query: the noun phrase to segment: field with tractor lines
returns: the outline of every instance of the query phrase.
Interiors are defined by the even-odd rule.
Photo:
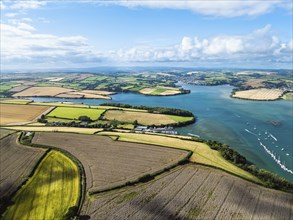
[[[103,118],[105,119],[112,120],[117,120],[123,122],[127,122],[132,123],[136,120],[137,120],[139,124],[146,125],[159,125],[170,124],[180,122],[189,121],[193,119],[192,117],[175,116],[171,115],[159,114],[150,113],[142,112],[127,111],[121,110],[108,110],[105,114]]]
[[[186,151],[175,149],[158,147],[158,146],[133,143],[114,141],[109,137],[106,137],[94,135],[88,135],[61,133],[37,132],[33,139],[33,143],[37,144],[53,146],[63,149],[69,152],[80,160],[84,167],[87,179],[87,189],[91,193],[123,185],[130,181],[135,181],[142,176],[155,173],[176,164],[187,157],[188,152]]]
[[[52,107],[47,106],[27,105],[7,104],[1,104],[0,102],[0,124],[3,125],[7,125],[19,123],[27,123],[33,120],[34,120],[43,113],[44,113],[50,109]]]
[[[0,198],[9,196],[28,178],[32,171],[35,166],[39,160],[44,154],[45,150],[41,149],[28,147],[20,144],[17,142],[18,134],[12,134],[0,140]],[[2,134],[2,128],[1,131]]]
[[[59,87],[45,87],[47,88],[41,87],[31,87],[29,88],[24,90],[20,92],[14,94],[13,97],[25,97],[40,96],[38,97],[47,96],[55,96],[59,94],[68,92],[75,91],[75,90]]]
[[[123,188],[114,192],[109,192],[94,196],[87,201],[81,213],[90,215],[92,219],[289,219],[293,214],[293,199],[292,194],[286,193],[265,188],[249,182],[221,171],[199,165],[184,165],[161,175],[154,180],[147,183],[137,185]]]
[[[133,133],[111,132],[100,132],[99,135],[106,135],[119,137],[119,140],[129,142],[141,143],[152,144],[180,149],[188,150],[193,152],[192,156],[190,157],[190,161],[198,163],[216,167],[224,170],[252,181],[260,183],[260,180],[253,175],[242,169],[238,167],[226,160],[221,156],[220,152],[213,150],[206,144],[198,142],[192,141],[184,140],[177,138],[159,135],[152,135]]]
[[[39,165],[34,174],[29,180],[16,194],[12,199],[13,203],[4,214],[4,219],[62,219],[70,207],[77,205],[79,199],[80,185],[79,171],[77,165],[67,157],[61,153],[56,151],[50,151]]]

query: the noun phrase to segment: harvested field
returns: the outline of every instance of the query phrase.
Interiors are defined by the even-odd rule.
[[[14,87],[8,91],[12,92],[19,92],[24,90],[30,87],[28,86],[27,86],[21,85],[23,86],[18,86]]]
[[[15,195],[12,200],[14,203],[4,214],[4,219],[63,219],[63,217],[67,212],[70,207],[77,205],[80,191],[80,182],[78,166],[67,157],[61,153],[56,151],[50,151],[39,165],[34,174],[29,180]]]
[[[57,95],[54,97],[65,98],[83,98],[83,95],[74,94],[68,93],[64,93]]]
[[[34,120],[42,114],[52,108],[48,106],[27,105],[23,105],[5,104],[0,103],[0,124],[3,125],[18,124],[23,123],[27,123]]]
[[[173,165],[187,156],[189,152],[175,149],[169,149],[156,146],[115,141],[108,137],[89,135],[58,133],[36,133],[33,139],[33,143],[37,144],[53,146],[66,150],[78,158],[84,166],[87,180],[87,189],[91,193],[107,189],[126,184],[126,182],[138,180],[138,178],[147,174],[152,174],[162,170],[166,167]]]
[[[14,126],[12,127],[6,127],[6,129],[9,129],[19,131],[30,131],[53,132],[67,132],[71,133],[90,134],[94,134],[94,133],[102,131],[104,129],[98,128],[88,128],[70,127],[56,127],[42,126],[44,127],[38,126]]]
[[[0,199],[6,196],[10,196],[23,182],[29,176],[37,162],[42,157],[46,150],[35,148],[27,147],[17,143],[18,134],[12,134],[0,140],[0,174],[1,172],[0,179]]]
[[[14,133],[16,131],[6,129],[0,128],[0,139],[1,139],[9,135],[10,134]]]
[[[254,88],[259,88],[265,85],[262,83],[266,80],[262,79],[252,79],[254,80],[250,80],[244,83],[244,85],[253,87]]]
[[[62,94],[59,95],[58,97],[62,97],[60,96],[63,95],[65,97],[66,95],[70,95],[74,96],[75,94],[76,98],[81,98],[79,97],[83,98],[96,99],[111,99],[111,97],[104,95],[96,94],[92,93],[88,93],[80,91],[73,91],[75,92],[70,92]]]
[[[96,109],[86,108],[78,108],[62,107],[58,107],[56,108],[47,115],[51,117],[70,119],[77,119],[81,116],[87,116],[91,118],[93,120],[97,120],[100,116],[105,110]]]
[[[145,184],[140,184],[136,186],[126,187],[118,191],[100,194],[87,201],[81,213],[90,215],[92,219],[287,219],[289,220],[293,213],[293,196],[290,194],[265,188],[225,173],[221,171],[198,165],[184,165],[161,175],[155,179]]]
[[[137,120],[139,124],[148,125],[159,125],[177,123],[175,122],[178,122],[168,115],[139,112],[116,110],[108,110],[105,114],[103,118],[105,119],[112,120],[116,120],[124,122],[132,123],[136,120]],[[182,117],[182,118],[186,118],[186,117]],[[191,118],[189,117],[187,117],[187,118]]]
[[[32,87],[20,92],[13,95],[15,97],[21,97],[38,96],[55,96],[62,93],[67,93],[75,90],[59,87]]]
[[[101,95],[111,95],[116,93],[113,92],[105,91],[95,90],[82,90],[81,92],[90,94]]]
[[[4,100],[0,100],[0,103],[13,104],[27,104],[31,102],[32,102],[32,100],[26,99],[2,99]]]
[[[174,138],[160,135],[151,135],[131,133],[107,132],[101,132],[98,134],[104,135],[115,136],[119,136],[119,140],[138,143],[156,144],[157,145],[187,150],[194,152],[190,159],[190,161],[198,163],[216,167],[224,170],[252,181],[260,183],[260,180],[248,172],[243,170],[224,159],[218,151],[212,149],[207,145],[203,143],[185,140],[182,140],[178,138]]]
[[[166,96],[170,95],[174,95],[181,94],[181,92],[178,88],[168,87],[155,87],[151,88],[145,88],[139,91],[141,94],[152,95]]]
[[[33,102],[29,104],[36,105],[40,105],[53,106],[68,107],[75,107],[86,108],[90,107],[88,105],[80,104],[73,103],[69,102]]]
[[[283,93],[283,91],[279,89],[267,89],[261,88],[263,89],[254,89],[242,91],[237,91],[234,95],[233,93],[232,97],[236,98],[254,100],[275,100],[281,97]]]

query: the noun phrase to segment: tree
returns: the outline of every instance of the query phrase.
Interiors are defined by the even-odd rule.
[[[85,122],[92,122],[92,119],[90,117],[86,116],[79,116],[78,120]]]
[[[69,208],[67,212],[63,217],[63,220],[70,220],[75,219],[73,218],[77,215],[78,209],[78,207],[77,206],[73,206]]]

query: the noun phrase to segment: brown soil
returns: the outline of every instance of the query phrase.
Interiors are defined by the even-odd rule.
[[[25,180],[29,176],[37,162],[42,156],[45,152],[45,150],[36,148],[27,147],[17,143],[18,134],[12,134],[0,140],[0,184],[0,198],[11,195]]]
[[[0,124],[2,125],[6,125],[18,123],[24,123],[32,121],[45,112],[51,108],[50,106],[46,106],[28,105],[24,105],[4,104],[0,104]]]
[[[115,141],[108,137],[88,135],[61,133],[48,133],[40,132],[35,134],[32,143],[58,147],[69,152],[79,159],[83,165],[86,173],[87,190],[91,193],[122,185],[129,181],[134,181],[146,174],[152,174],[162,170],[166,167],[176,164],[180,160],[184,159],[188,155],[188,151],[158,147],[158,146]]]
[[[197,165],[184,165],[161,175],[157,178],[145,184],[140,184],[136,186],[126,187],[120,190],[113,192],[103,193],[87,200],[81,213],[89,215],[94,219],[290,219],[293,214],[293,195],[275,190],[268,189],[215,169]]]

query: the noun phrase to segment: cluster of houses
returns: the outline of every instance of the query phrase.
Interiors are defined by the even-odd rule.
[[[144,126],[137,126],[133,129],[136,131],[141,132],[151,132],[155,133],[172,134],[176,134],[174,135],[178,134],[178,132],[173,130],[174,128],[172,126],[158,127],[152,126],[154,127]]]

